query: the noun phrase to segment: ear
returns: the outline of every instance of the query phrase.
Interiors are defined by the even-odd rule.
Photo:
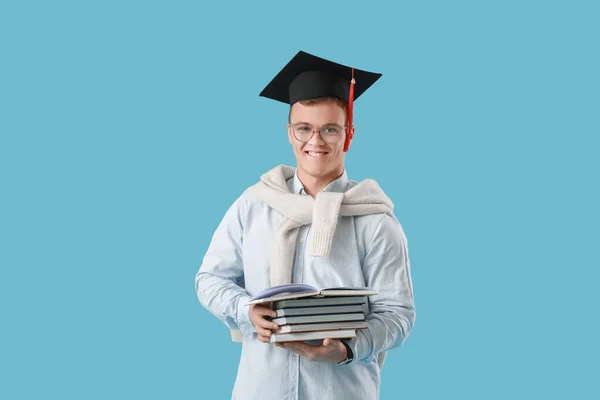
[[[293,135],[291,125],[290,127],[289,122],[287,126],[288,136],[288,140],[291,145],[293,145]]]

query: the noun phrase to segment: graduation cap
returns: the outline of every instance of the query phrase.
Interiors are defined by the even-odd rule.
[[[344,65],[312,55],[303,51],[299,51],[270,82],[261,92],[260,96],[282,102],[291,105],[299,101],[322,97],[336,97],[348,103],[348,121],[349,129],[344,148],[345,153],[354,134],[354,127],[352,123],[353,111],[353,102],[380,78],[382,74],[365,71]]]

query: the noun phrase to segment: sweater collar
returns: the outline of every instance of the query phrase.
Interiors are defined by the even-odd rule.
[[[323,192],[344,192],[347,188],[349,182],[347,172],[345,168],[341,176],[326,186],[323,190]],[[291,192],[296,194],[307,195],[305,191],[302,183],[299,179],[296,170],[292,179],[288,180],[287,184],[290,191]]]

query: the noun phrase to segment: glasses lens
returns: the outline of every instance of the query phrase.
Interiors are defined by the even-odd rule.
[[[321,135],[326,142],[331,142],[329,143],[337,142],[341,133],[341,128],[336,126],[327,126],[329,127],[324,127],[321,131]]]
[[[335,125],[331,126],[325,126],[320,130],[322,139],[327,142],[334,143],[338,141],[343,131],[342,127]],[[312,137],[315,129],[310,125],[306,124],[299,124],[293,125],[293,129],[294,135],[297,140],[305,142],[310,140]]]
[[[294,132],[296,139],[300,140],[301,141],[307,141],[311,138],[313,130],[311,126],[309,125],[304,124],[300,124],[298,125],[294,125]]]

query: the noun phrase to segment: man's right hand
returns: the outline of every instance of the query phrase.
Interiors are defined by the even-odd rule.
[[[258,335],[258,340],[265,343],[270,343],[271,330],[279,329],[278,325],[264,318],[265,316],[270,317],[276,317],[277,313],[273,310],[263,305],[258,304],[250,305],[249,312],[249,318],[256,330]]]

